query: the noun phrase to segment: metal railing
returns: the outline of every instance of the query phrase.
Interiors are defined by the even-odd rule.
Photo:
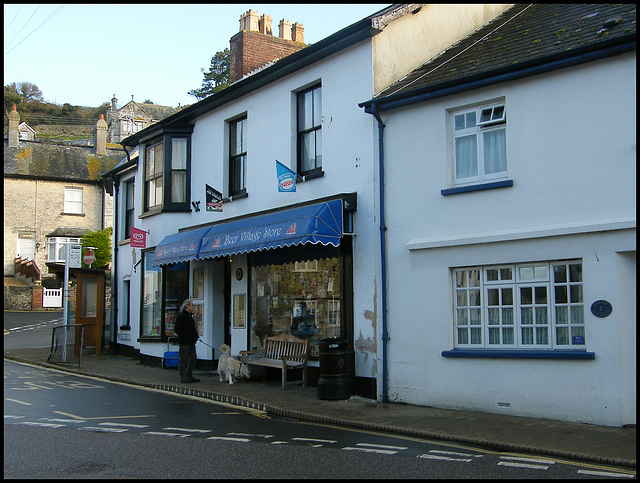
[[[78,363],[78,368],[81,368],[83,340],[84,336],[84,326],[81,324],[71,324],[53,328],[51,347],[51,352],[46,362],[61,363]]]

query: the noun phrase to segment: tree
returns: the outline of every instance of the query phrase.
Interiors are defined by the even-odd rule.
[[[87,247],[94,247],[96,248],[91,250],[95,253],[95,261],[92,265],[93,268],[105,268],[111,260],[111,243],[112,227],[107,227],[109,228],[88,233],[84,235],[81,242],[83,249]]]
[[[204,68],[201,69],[204,75],[201,88],[191,90],[187,93],[201,100],[229,86],[229,48],[222,51],[217,52],[211,59],[209,70],[206,73]]]

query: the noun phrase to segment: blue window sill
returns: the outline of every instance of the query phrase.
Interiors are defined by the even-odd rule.
[[[498,358],[521,359],[586,359],[591,360],[595,359],[595,353],[591,352],[571,350],[496,350],[474,349],[455,349],[441,352],[443,357],[474,358]]]
[[[476,191],[499,188],[508,187],[513,186],[513,180],[505,180],[501,181],[460,187],[441,190],[441,194],[444,196],[468,192]]]

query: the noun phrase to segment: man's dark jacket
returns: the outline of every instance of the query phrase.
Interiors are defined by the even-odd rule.
[[[199,337],[196,327],[195,321],[192,315],[185,309],[177,317],[174,329],[179,338],[179,344],[187,344],[192,345],[196,343]]]

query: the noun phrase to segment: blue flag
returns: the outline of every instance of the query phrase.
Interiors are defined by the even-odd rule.
[[[296,177],[300,177],[299,175],[287,167],[277,160],[276,159],[277,178],[278,184],[278,188],[279,192],[296,192]]]

